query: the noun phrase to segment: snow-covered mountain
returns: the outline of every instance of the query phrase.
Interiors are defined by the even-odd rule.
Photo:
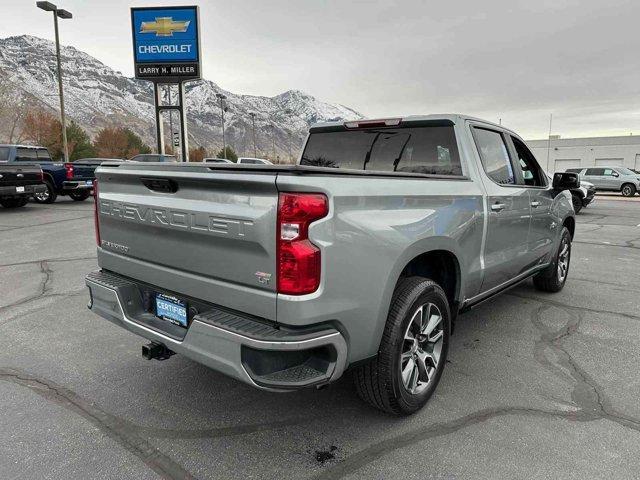
[[[255,112],[258,155],[272,156],[274,143],[276,155],[287,159],[290,143],[295,153],[304,138],[308,124],[321,121],[361,118],[361,114],[343,105],[325,103],[299,90],[290,90],[274,97],[242,95],[223,90],[212,81],[200,80],[186,84],[186,103],[190,147],[203,146],[211,151],[220,148],[222,143],[220,108],[216,93],[226,94],[228,110],[225,114],[226,141],[240,154],[253,156],[253,134],[250,113]],[[68,117],[75,120],[93,136],[103,126],[121,125],[130,127],[151,145],[155,145],[154,110],[151,83],[126,77],[87,54],[72,47],[63,47],[61,51],[64,77],[65,110]],[[59,107],[57,91],[55,44],[39,37],[24,35],[0,39],[0,76],[11,86],[12,96],[21,97],[23,101],[57,111]],[[164,141],[169,142],[169,134]]]

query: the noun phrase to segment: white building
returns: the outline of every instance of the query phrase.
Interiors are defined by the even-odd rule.
[[[640,170],[640,135],[631,135],[627,136],[580,138],[569,138],[563,139],[558,136],[551,136],[549,140],[532,140],[526,141],[540,164],[548,172],[564,171],[568,168],[572,168],[596,166],[620,166]]]

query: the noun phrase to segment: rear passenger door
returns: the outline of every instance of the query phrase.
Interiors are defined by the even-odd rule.
[[[604,168],[587,168],[582,178],[587,181],[593,184],[597,188],[601,189],[605,188],[604,185]]]
[[[529,262],[528,249],[528,235],[530,220],[530,199],[528,190],[523,186],[518,184],[513,161],[504,132],[476,125],[472,127],[473,135],[482,165],[488,204],[488,219],[484,250],[484,278],[481,290],[486,291],[507,282],[525,270]]]
[[[551,214],[551,207],[554,196],[549,184],[549,180],[524,142],[511,134],[510,139],[513,155],[516,160],[515,164],[516,182],[524,187],[529,191],[531,212],[531,220],[528,239],[529,259],[529,267],[547,261],[552,248],[556,233],[555,229],[556,225]]]

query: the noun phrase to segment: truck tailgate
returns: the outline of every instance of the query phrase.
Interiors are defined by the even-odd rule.
[[[202,166],[187,165],[161,166],[157,164],[102,166],[97,171],[99,186],[99,218],[101,242],[99,261],[101,267],[186,296],[193,296],[209,302],[275,320],[276,294],[275,290],[277,195],[275,173],[216,170]]]
[[[42,183],[42,177],[40,165],[18,164],[13,163],[11,164],[0,164],[0,186],[21,186],[32,185]]]

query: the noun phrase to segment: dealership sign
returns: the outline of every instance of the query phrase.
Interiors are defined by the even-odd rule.
[[[135,70],[135,77],[162,83],[171,83],[200,78],[200,55],[198,9],[197,5],[187,7],[165,7],[131,8],[131,14]]]

